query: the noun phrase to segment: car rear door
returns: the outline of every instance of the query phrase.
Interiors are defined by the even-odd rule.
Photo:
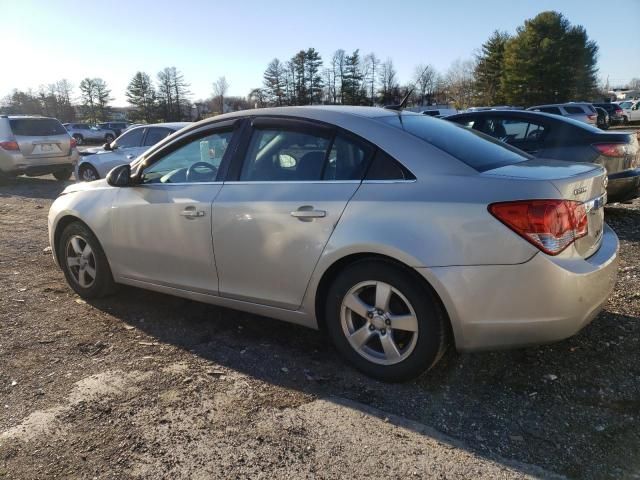
[[[212,203],[222,188],[222,183],[218,175],[218,170],[234,135],[233,122],[227,122],[219,125],[198,130],[189,137],[167,146],[149,158],[150,165],[141,172],[141,184],[119,189],[111,210],[112,238],[108,248],[114,271],[125,279],[195,292],[216,295],[218,291],[218,280],[211,235],[212,229]]]
[[[373,149],[368,144],[326,125],[298,119],[256,118],[249,127],[244,145],[235,158],[226,181],[213,206],[213,239],[220,284],[220,296],[293,310],[300,306],[314,268],[345,207],[358,188]]]
[[[9,121],[11,130],[23,156],[30,159],[42,159],[54,157],[64,157],[70,154],[71,144],[70,146],[71,137],[65,128],[58,120],[50,118],[11,118]]]

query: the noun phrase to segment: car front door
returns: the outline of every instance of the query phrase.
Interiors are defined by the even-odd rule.
[[[294,310],[300,306],[314,268],[347,203],[359,186],[373,147],[344,133],[338,133],[333,128],[311,122],[291,119],[258,118],[253,121],[242,148],[234,159],[229,174],[213,208],[213,236],[217,267],[220,280],[220,295],[240,300]]]
[[[228,123],[196,132],[187,139],[168,145],[146,160],[139,175],[141,184],[119,189],[112,210],[112,242],[110,246],[112,261],[118,274],[126,279],[138,281],[206,294],[218,294],[218,284],[211,233],[212,229],[212,203],[222,188],[222,183],[218,177],[218,170],[233,136],[233,124]]]

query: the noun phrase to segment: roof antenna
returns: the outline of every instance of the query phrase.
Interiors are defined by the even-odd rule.
[[[412,87],[407,93],[402,100],[400,104],[394,105],[387,105],[382,108],[386,109],[400,111],[404,109],[406,107],[408,100],[413,92],[414,91],[414,87]]]

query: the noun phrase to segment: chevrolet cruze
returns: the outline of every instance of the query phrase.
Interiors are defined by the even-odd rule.
[[[395,382],[416,376],[436,363],[450,343],[462,351],[510,347],[555,341],[575,334],[598,314],[616,281],[618,238],[603,220],[606,197],[606,171],[599,165],[537,159],[478,132],[423,115],[368,107],[289,107],[235,112],[196,123],[173,134],[141,155],[135,162],[114,168],[105,180],[72,185],[53,203],[49,216],[49,236],[54,255],[70,286],[85,299],[112,293],[116,284],[132,285],[325,330],[347,362],[376,378]]]

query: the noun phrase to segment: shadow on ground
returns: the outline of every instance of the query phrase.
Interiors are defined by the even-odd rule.
[[[321,333],[265,318],[123,286],[116,298],[93,302],[94,306],[135,326],[160,341],[175,345],[203,358],[270,383],[321,397],[343,397],[434,427],[439,431],[461,440],[479,453],[492,458],[496,455],[535,465],[576,478],[618,478],[640,471],[640,395],[639,318],[604,312],[578,336],[555,345],[505,352],[460,355],[450,352],[437,367],[413,382],[392,385],[374,381],[352,370],[338,357]]]

